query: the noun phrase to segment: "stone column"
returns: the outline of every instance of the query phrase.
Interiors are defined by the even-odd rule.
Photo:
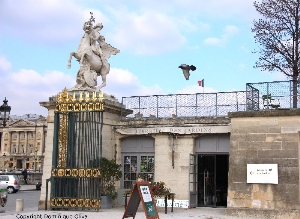
[[[27,148],[29,148],[28,141],[28,131],[24,131],[25,137],[25,154],[27,152]]]

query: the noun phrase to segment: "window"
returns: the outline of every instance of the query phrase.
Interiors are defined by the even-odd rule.
[[[17,149],[16,145],[13,145],[13,153],[17,153]]]
[[[154,160],[155,162],[154,155],[155,151],[154,150],[154,138],[147,136],[131,136],[133,137],[128,137],[121,140],[121,150],[123,173],[123,177],[121,181],[121,187],[125,189],[131,189],[133,184],[137,181],[138,178],[141,178],[146,181],[154,181]]]
[[[22,152],[20,153],[25,153],[24,145],[21,145],[21,150]]]
[[[0,181],[9,181],[9,177],[7,176],[0,176]]]
[[[29,132],[29,137],[32,138],[33,138],[33,132]]]
[[[13,139],[17,139],[17,132],[14,132],[13,135]]]
[[[33,153],[33,145],[30,144],[29,147],[29,153]]]
[[[133,184],[135,183],[138,178],[142,178],[143,180],[151,182],[154,178],[154,156],[141,155],[135,156],[129,156],[125,155],[124,157],[123,155],[124,163],[123,167],[124,183],[124,189],[131,189]]]
[[[141,156],[140,171],[143,175],[142,178],[145,180],[150,182],[153,181],[154,173],[154,156]]]
[[[23,140],[25,137],[25,132],[22,132],[22,136],[21,134]]]
[[[125,156],[124,159],[125,160],[124,165],[123,174],[124,172],[124,188],[129,189],[131,188],[132,184],[136,181],[137,177],[137,156]]]

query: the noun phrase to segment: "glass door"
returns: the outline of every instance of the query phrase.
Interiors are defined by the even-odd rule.
[[[190,154],[189,159],[189,202],[190,208],[197,207],[197,170],[197,155],[195,154]]]
[[[198,158],[198,205],[201,206],[209,206],[213,207],[216,206],[216,176],[215,178],[216,172],[216,156],[214,155],[199,155]]]

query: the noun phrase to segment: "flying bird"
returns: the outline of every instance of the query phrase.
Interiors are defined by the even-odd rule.
[[[184,76],[186,79],[187,80],[189,80],[190,73],[189,72],[191,69],[192,71],[196,70],[196,67],[192,65],[181,64],[178,68],[181,68],[183,72]]]

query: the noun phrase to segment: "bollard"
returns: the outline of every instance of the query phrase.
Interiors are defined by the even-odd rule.
[[[22,199],[16,199],[16,212],[23,211],[24,209],[24,200]]]

